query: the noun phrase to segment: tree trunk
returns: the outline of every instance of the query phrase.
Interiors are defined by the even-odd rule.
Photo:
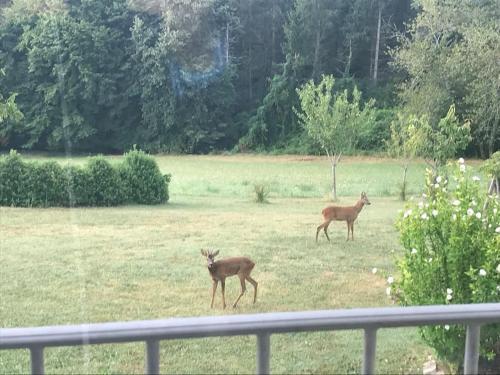
[[[315,47],[314,52],[313,70],[312,75],[312,79],[316,79],[319,73],[319,56],[320,52],[321,30],[321,20],[318,1],[315,1],[315,13],[318,21],[318,25],[316,31]]]
[[[403,179],[402,187],[401,188],[400,197],[402,201],[406,201],[406,192],[407,176],[408,164],[405,164],[403,168],[404,168]]]
[[[226,23],[226,64],[229,64],[229,23]]]
[[[373,75],[373,79],[375,83],[377,82],[378,74],[378,62],[379,58],[380,42],[381,22],[381,19],[382,7],[379,0],[378,18],[377,29],[377,34],[375,52],[374,68]]]
[[[332,163],[332,168],[333,186],[332,190],[333,200],[336,201],[337,201],[336,181],[336,166],[337,164],[334,160]]]

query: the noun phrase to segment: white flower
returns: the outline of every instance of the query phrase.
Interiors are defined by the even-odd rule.
[[[440,186],[437,182],[434,186],[436,189],[440,187]]]
[[[443,192],[446,192],[447,190],[444,186],[442,189]]]
[[[460,170],[461,172],[465,172],[466,168],[464,164],[461,164],[460,166]]]
[[[424,220],[428,220],[429,218],[427,214],[428,213],[423,213],[421,216],[422,219]]]
[[[432,214],[435,218],[438,214],[438,210],[434,210],[436,209],[432,210]]]
[[[457,217],[457,216],[454,212],[452,215],[452,220],[455,221],[456,221]]]
[[[391,295],[391,289],[392,288],[388,287],[386,289],[386,295],[389,296]]]
[[[447,290],[447,294],[450,294],[450,296],[453,292],[454,291],[450,288],[447,288],[446,292]]]
[[[437,176],[436,181],[438,183],[440,183],[442,181],[442,177],[441,176]]]
[[[452,205],[457,206],[461,205],[460,204],[460,201],[455,199],[456,200],[452,201]]]
[[[479,275],[482,276],[486,276],[487,272],[483,269],[480,269],[479,271]]]
[[[412,212],[412,210],[410,209],[404,212],[404,218],[406,218],[410,216]]]
[[[418,204],[418,207],[422,209],[424,206],[423,200],[422,202],[421,200]]]
[[[497,273],[500,273],[500,265],[499,263],[496,269]]]
[[[447,296],[447,300],[450,301],[452,299],[452,295],[448,294]]]
[[[474,214],[474,210],[472,208],[468,208],[467,210],[467,214],[468,216],[472,216]]]
[[[426,192],[425,194],[424,192],[422,195],[422,198],[426,198],[427,196]]]
[[[464,164],[464,160],[461,156],[461,159],[460,157],[458,161],[460,164]]]
[[[444,326],[445,330],[449,330],[450,328],[450,326],[448,325],[446,325]]]
[[[494,214],[497,214],[498,211],[497,208],[494,208],[493,211]]]
[[[477,206],[477,202],[474,200],[473,199],[471,203],[473,206]]]
[[[500,233],[500,226],[496,228],[495,231],[496,233]]]
[[[372,271],[373,274],[376,274],[377,272],[377,268],[373,268]]]
[[[431,263],[433,259],[431,256],[429,259],[428,257],[428,262]]]
[[[481,213],[479,212],[477,212],[475,216],[476,216],[477,219],[481,219]]]
[[[411,254],[416,254],[417,252],[416,248],[412,248],[411,250]],[[500,268],[500,265],[499,266]]]
[[[388,284],[392,284],[394,282],[394,278],[391,276],[389,276],[387,280]]]
[[[474,176],[472,177],[473,181],[480,181],[480,177],[476,176]]]

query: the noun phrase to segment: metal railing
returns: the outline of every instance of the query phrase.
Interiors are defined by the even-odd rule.
[[[28,348],[31,354],[31,373],[44,374],[44,356],[43,351],[45,347],[145,341],[146,347],[145,371],[152,374],[160,372],[159,361],[159,340],[197,338],[219,336],[257,335],[257,373],[266,374],[270,372],[270,335],[280,333],[331,330],[364,329],[364,348],[362,374],[372,374],[375,370],[376,331],[381,328],[450,324],[461,324],[467,326],[464,368],[465,374],[475,374],[478,370],[480,326],[489,323],[500,322],[500,303],[484,304],[378,308],[253,314],[249,315],[235,315],[157,320],[42,327],[32,328],[12,328],[0,329],[0,349],[9,349]]]

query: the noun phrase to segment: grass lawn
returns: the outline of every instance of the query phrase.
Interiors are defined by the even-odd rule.
[[[325,159],[284,156],[162,156],[156,158],[163,172],[173,174],[169,204],[157,206],[127,206],[114,208],[44,209],[0,208],[0,327],[30,326],[263,312],[383,306],[392,305],[385,293],[385,277],[395,272],[394,260],[399,254],[398,236],[393,224],[398,212],[404,206],[396,198],[402,168],[391,160],[360,158],[347,159],[338,167],[338,193],[344,205],[353,204],[361,191],[366,191],[372,203],[361,212],[354,229],[355,242],[346,242],[346,223],[330,224],[330,244],[321,233],[318,245],[313,238],[330,188],[329,164]],[[277,373],[359,373],[361,369],[362,331],[274,334],[271,339],[271,371]],[[255,371],[255,336],[168,341],[161,342],[161,370],[170,373],[249,373]],[[143,371],[144,348],[141,343],[46,349],[45,363],[47,373],[127,373]],[[220,249],[222,257],[247,255],[257,263],[251,276],[259,282],[259,294],[256,305],[251,304],[252,286],[235,309],[222,310],[219,287],[214,310],[209,308],[211,280],[200,252],[201,247]],[[416,328],[383,330],[378,333],[377,370],[382,373],[417,373],[432,351],[419,339]],[[29,372],[29,351],[0,351],[0,373]],[[265,182],[271,187],[270,204],[257,204],[252,201],[253,183]],[[410,167],[409,191],[417,195],[423,180],[423,163]],[[239,280],[230,277],[226,284],[226,297],[229,307],[239,292]],[[84,158],[73,158],[70,162],[81,163]],[[380,271],[372,274],[374,266]]]

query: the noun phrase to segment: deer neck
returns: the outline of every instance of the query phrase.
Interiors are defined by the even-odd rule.
[[[354,206],[354,207],[356,210],[358,214],[362,209],[364,206],[364,202],[361,200],[359,200]]]

